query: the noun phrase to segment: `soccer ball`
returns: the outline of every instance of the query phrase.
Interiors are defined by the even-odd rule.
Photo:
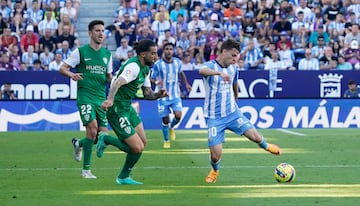
[[[289,182],[294,181],[295,177],[295,170],[293,166],[287,163],[282,163],[275,167],[274,176],[276,181],[281,183],[285,182]]]

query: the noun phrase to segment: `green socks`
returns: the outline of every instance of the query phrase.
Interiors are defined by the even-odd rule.
[[[124,166],[119,175],[118,178],[123,179],[129,177],[131,171],[134,166],[140,158],[142,154],[142,153],[135,154],[133,153],[128,153],[126,158]]]
[[[104,141],[107,145],[109,144],[114,146],[118,148],[118,149],[127,153],[130,153],[131,152],[129,146],[125,143],[121,141],[117,138],[113,137],[109,135],[105,135],[104,137]]]
[[[94,141],[86,137],[80,140],[79,145],[81,145],[83,148],[83,159],[84,157],[83,168],[85,170],[89,170],[90,168],[92,152],[92,148],[93,148]]]

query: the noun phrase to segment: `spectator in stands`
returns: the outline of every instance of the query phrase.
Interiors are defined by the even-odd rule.
[[[159,8],[160,9],[157,9],[154,15],[154,20],[159,20],[160,16],[161,13],[164,17],[164,19],[170,22],[170,16],[168,8],[167,10],[166,7],[164,5],[160,5]]]
[[[333,52],[336,57],[344,55],[343,54],[343,49],[340,45],[339,42],[333,41],[334,42],[330,42],[330,46],[332,47]]]
[[[144,18],[148,18],[151,22],[152,18],[153,18],[152,13],[148,7],[148,4],[146,0],[142,0],[140,4],[140,8],[137,14],[137,18],[140,23]]]
[[[129,43],[129,39],[126,37],[125,37],[121,39],[121,46],[116,49],[115,54],[114,68],[119,68],[121,63],[128,59],[128,51],[132,51],[134,49],[127,43]]]
[[[20,14],[16,14],[12,19],[11,23],[10,24],[10,28],[12,32],[16,34],[19,39],[21,35],[22,36],[25,32],[25,27],[23,22],[23,18]]]
[[[136,39],[135,29],[136,27],[135,22],[131,21],[130,18],[130,14],[126,13],[124,16],[124,20],[120,24],[118,27],[119,27],[118,32],[115,33],[115,38],[118,48],[121,44],[121,42],[120,42],[123,37],[127,37],[129,40],[129,45],[133,45],[133,43]]]
[[[282,0],[280,3],[279,9],[278,10],[280,17],[284,14],[289,17],[292,16],[296,15],[295,14],[294,12],[295,12],[293,8],[293,4],[288,2],[290,1],[288,0]]]
[[[70,34],[70,27],[68,25],[64,25],[63,27],[63,31],[62,35],[59,35],[57,39],[58,45],[57,43],[57,48],[60,48],[61,46],[61,42],[66,41],[69,43],[69,47],[72,51],[75,47],[76,49],[79,45],[79,43],[76,37],[75,36]]]
[[[152,23],[151,28],[151,29],[153,32],[154,37],[157,39],[162,35],[164,35],[164,31],[168,29],[171,29],[171,25],[169,21],[165,19],[164,13],[160,13],[159,16],[159,20],[156,20]]]
[[[62,64],[62,54],[60,52],[56,52],[55,57],[55,59],[51,62],[50,63],[48,69],[50,71],[59,71]]]
[[[39,22],[38,29],[40,35],[43,36],[45,35],[45,30],[46,30],[50,29],[51,33],[51,36],[53,36],[57,35],[58,26],[58,22],[56,20],[52,19],[52,14],[49,10],[45,12],[45,18],[41,21]]]
[[[216,52],[218,42],[220,42],[223,40],[224,36],[219,25],[215,25],[213,29],[209,32],[206,35],[206,41],[204,49],[204,55],[205,61],[211,60],[210,59],[211,52],[214,55],[216,55],[215,50]]]
[[[235,0],[231,0],[229,4],[229,8],[226,8],[224,11],[224,20],[226,20],[230,19],[231,16],[241,17],[242,13],[241,15],[241,11],[238,7],[237,9],[236,1]],[[254,17],[254,14],[253,15]]]
[[[272,32],[273,34],[272,28],[272,24],[269,17],[267,17],[262,20],[262,21],[257,23],[259,34],[258,32],[258,37],[257,37],[262,44],[268,39],[270,39],[272,42]]]
[[[290,37],[292,35],[291,30],[292,32],[292,26],[288,19],[288,16],[286,14],[282,14],[281,16],[281,20],[275,23],[273,29],[273,40],[277,42],[280,37],[281,32],[285,31]]]
[[[212,9],[211,8],[208,12],[208,18],[206,18],[211,20],[212,15],[215,14],[217,15],[218,19],[218,23],[223,23],[224,13],[224,11],[222,9],[221,4],[219,0],[215,0],[217,1],[214,1]]]
[[[257,37],[258,33],[258,29],[256,24],[254,20],[254,16],[250,13],[246,13],[245,16],[245,18],[242,23],[242,31],[241,29],[242,35],[240,36],[243,36],[244,40],[243,42],[246,42],[248,38],[249,39],[255,37]]]
[[[176,22],[178,18],[178,14],[182,14],[182,15],[184,18],[186,22],[188,18],[187,13],[187,11],[182,7],[181,2],[180,0],[175,0],[174,5],[174,9],[171,10],[170,14],[170,18],[171,22]]]
[[[286,67],[283,61],[280,61],[278,51],[274,50],[273,50],[271,54],[272,56],[270,60],[271,61],[267,61],[264,67],[264,70],[286,70]]]
[[[350,63],[353,67],[355,69],[360,69],[360,54],[359,43],[358,41],[354,39],[351,43],[349,48],[347,48],[344,50],[344,54],[346,61]]]
[[[4,32],[5,28],[7,28],[8,27],[6,21],[4,20],[2,15],[0,11],[0,34],[1,36]]]
[[[275,16],[275,9],[272,1],[260,0],[260,5],[258,6],[259,10],[257,16],[256,15],[256,20],[260,22],[264,21],[266,18],[270,23],[274,22]]]
[[[318,42],[316,46],[314,46],[311,48],[312,54],[313,57],[319,59],[322,57],[323,57],[325,48],[326,46],[324,41],[324,37],[323,36],[319,36],[317,42]]]
[[[292,44],[289,38],[291,38],[287,35],[289,34],[285,31],[283,31],[280,33],[280,37],[276,44],[276,48],[279,50],[281,50],[282,49],[281,44],[285,43],[287,46],[287,48],[292,48]]]
[[[162,48],[164,44],[163,43],[164,40],[167,40],[167,42],[172,43],[174,46],[176,43],[176,39],[173,37],[172,37],[170,29],[166,29],[168,30],[165,30],[164,35],[159,36],[157,45],[158,45],[159,48]]]
[[[224,28],[222,29],[222,27],[220,27],[220,31],[224,29],[225,33],[225,37],[228,38],[232,38],[238,40],[240,40],[240,38],[242,27],[241,23],[239,21],[238,17],[233,15],[234,16],[231,16],[229,20],[226,20],[224,24]],[[217,24],[215,25],[219,25],[221,24]]]
[[[24,7],[22,3],[22,0],[16,0],[15,3],[15,4],[12,14],[12,18],[16,15],[20,15],[23,19],[23,17],[26,13],[26,9],[25,11]],[[21,22],[24,23],[24,21]]]
[[[286,42],[282,42],[280,45],[280,49],[278,50],[279,54],[278,53],[281,62],[282,61],[286,69],[291,70],[296,70],[295,66],[294,68],[295,57],[294,52],[291,50],[289,46]]]
[[[4,29],[4,33],[1,36],[1,45],[4,47],[8,48],[16,44],[17,44],[17,39],[15,35],[14,37],[11,33],[11,29],[8,27]]]
[[[143,27],[140,32],[140,33],[137,37],[137,41],[139,41],[143,39],[150,39],[154,41],[155,41],[155,38],[153,34],[151,29],[147,27]]]
[[[158,11],[161,10],[161,6],[162,7],[167,10],[169,11],[170,10],[171,2],[172,1],[166,0],[155,0],[155,7]]]
[[[291,39],[292,45],[292,49],[294,52],[295,58],[298,59],[304,56],[304,51],[308,42],[308,37],[307,32],[305,26],[301,26],[297,31],[293,33],[293,35]]]
[[[48,9],[52,14],[52,19],[57,20],[55,21],[61,22],[62,20],[60,18],[60,12],[55,1],[51,1],[50,6],[49,5]],[[70,16],[69,19],[70,21]]]
[[[77,19],[77,13],[76,9],[72,6],[72,1],[70,0],[66,0],[65,5],[65,7],[62,7],[60,10],[60,19],[62,19],[64,15],[68,15],[69,16],[72,23],[76,23]]]
[[[323,17],[325,21],[325,22],[327,25],[332,22],[335,21],[336,17],[337,14],[340,13],[339,1],[337,0],[331,0],[331,5],[325,9],[324,13],[324,17]]]
[[[255,18],[256,18],[258,13],[259,13],[258,6],[259,1],[256,2],[256,5],[254,1],[250,0],[249,0],[245,2],[247,3],[246,4],[245,13],[252,13]]]
[[[241,57],[244,58],[244,66],[245,70],[263,70],[264,68],[264,63],[263,65],[264,60],[262,51],[261,50],[258,46],[256,46],[254,41],[253,39],[249,39],[246,47],[242,49],[241,53]]]
[[[55,56],[53,52],[50,52],[50,50],[48,46],[45,46],[44,49],[44,51],[40,54],[39,59],[41,63],[41,67],[45,70],[49,70],[49,66],[50,62],[52,62],[54,60]]]
[[[319,41],[318,40],[320,36],[322,36],[324,40],[324,44],[326,45],[329,44],[329,35],[328,33],[324,31],[324,25],[318,25],[318,29],[317,30],[312,32],[309,38],[309,46],[310,48],[317,45]]]
[[[185,30],[183,30],[180,35],[180,36],[177,41],[176,43],[176,47],[178,47],[182,48],[183,52],[184,51],[190,52],[189,51],[191,45],[191,42],[189,38],[188,39],[187,31]]]
[[[55,52],[56,48],[57,39],[56,38],[52,33],[51,29],[46,29],[44,34],[45,35],[41,37],[39,41],[40,51],[40,52],[44,52],[46,46],[49,50],[49,52]]]
[[[11,62],[10,63],[9,55],[6,51],[2,51],[1,53],[0,70],[1,71],[15,71],[15,69]]]
[[[344,41],[344,47],[347,48],[349,47],[353,40],[357,40],[355,41],[360,42],[360,35],[359,28],[359,24],[352,24],[351,28],[351,32],[347,34],[346,35]]]
[[[5,100],[13,100],[17,99],[16,95],[15,94],[13,89],[12,91],[11,84],[12,83],[8,82],[4,84],[4,87],[2,91],[1,89],[0,95],[0,99]]]
[[[218,41],[215,48],[212,48],[210,53],[209,60],[214,60],[219,56],[221,48],[223,41]]]
[[[314,9],[314,13],[312,14],[310,27],[310,31],[312,32],[317,31],[319,26],[324,24],[325,23],[322,16],[322,12],[320,7],[315,7]],[[323,28],[324,30],[324,27]]]
[[[184,53],[181,59],[181,67],[183,71],[189,71],[194,70],[194,64],[191,63],[191,59],[190,54],[189,52],[184,52]]]
[[[146,17],[145,17],[140,20],[139,21],[136,25],[135,34],[138,35],[140,34],[141,30],[145,27],[151,30],[151,25],[150,18]]]
[[[35,60],[39,59],[38,54],[34,51],[34,47],[31,45],[29,45],[27,51],[22,54],[22,59],[21,57],[23,64],[24,62],[26,66],[26,70],[28,71],[31,71],[33,69],[33,65]]]
[[[333,54],[332,48],[330,46],[326,46],[324,50],[324,54],[319,60],[319,64],[320,70],[335,70],[337,67],[338,62],[336,61],[338,60]]]
[[[338,13],[336,16],[336,17],[335,21],[331,21],[328,26],[328,31],[331,36],[334,30],[335,31],[336,31],[338,36],[344,36],[345,34],[345,21],[342,13]]]
[[[312,11],[311,10],[307,5],[307,0],[300,0],[299,3],[299,7],[296,8],[295,14],[297,14],[298,19],[299,17],[299,13],[301,12],[303,17],[302,20],[303,18],[303,23],[307,23],[307,25],[310,21],[311,22]]]
[[[194,33],[194,31],[198,28],[203,31],[207,30],[206,29],[205,21],[199,19],[199,13],[197,12],[193,12],[192,15],[192,19],[188,24],[188,32],[190,33]]]
[[[33,0],[32,2],[32,6],[31,8],[27,10],[26,19],[26,24],[28,25],[32,25],[33,27],[33,31],[37,33],[38,33],[38,25],[42,20],[44,15],[43,10],[40,9],[40,6],[38,0]],[[27,8],[29,8],[28,6]]]
[[[44,68],[41,67],[41,62],[38,58],[37,60],[34,60],[33,64],[32,71],[44,71]]]
[[[271,59],[272,59],[272,53],[275,49],[276,51],[276,44],[268,38],[268,39],[265,40],[265,43],[263,47],[262,48],[262,52],[264,56],[264,61],[266,62]]]
[[[74,35],[75,31],[74,24],[71,23],[70,18],[67,14],[63,15],[61,21],[59,22],[57,30],[58,30],[58,34],[59,36],[63,34],[63,29],[65,25],[69,27],[70,29],[70,34],[73,35]]]
[[[1,9],[2,18],[4,21],[8,23],[9,22],[10,22],[11,15],[12,11],[9,7],[8,5],[8,1],[6,0],[1,0],[0,11]]]
[[[319,70],[319,60],[315,58],[312,57],[312,53],[310,48],[307,48],[305,51],[305,58],[303,58],[299,61],[298,70]]]
[[[218,25],[222,28],[220,29],[223,30],[223,23],[222,25],[219,21],[218,15],[215,13],[214,13],[210,16],[209,20],[210,19],[206,25],[206,31],[208,32],[212,30],[214,26],[215,25],[217,24]]]
[[[194,8],[194,11],[190,14],[195,13],[199,14],[199,20],[203,20],[204,21],[208,19],[206,18],[207,16],[205,12],[207,10],[203,9],[202,4],[198,5],[197,4]]]
[[[297,14],[297,16],[296,21],[293,22],[291,28],[291,32],[293,35],[298,34],[300,33],[300,29],[303,28],[304,28],[307,35],[309,34],[310,30],[310,26],[308,22],[304,19],[304,14],[302,10],[300,10]],[[303,1],[305,0],[301,0]]]
[[[360,88],[359,88],[354,80],[350,80],[348,83],[348,88],[345,92],[344,94],[344,98],[360,98]]]
[[[188,25],[184,18],[184,17],[181,13],[177,15],[177,21],[172,23],[171,29],[171,33],[176,36],[177,39],[180,38],[181,34],[181,31],[186,31],[186,33],[188,29]]]
[[[72,50],[71,49],[69,46],[69,42],[66,40],[65,40],[61,42],[61,47],[59,49],[58,48],[56,52],[60,52],[62,55],[62,59],[67,59],[70,55]]]
[[[21,70],[20,66],[21,64],[21,58],[18,45],[16,44],[15,44],[9,47],[9,60],[12,65],[13,65],[15,70]]]
[[[38,35],[34,33],[34,28],[32,25],[28,25],[26,28],[26,34],[22,36],[20,41],[21,51],[23,53],[27,52],[29,46],[32,46],[34,52],[38,52],[39,50],[39,42]]]
[[[206,39],[205,35],[202,34],[202,30],[200,28],[196,28],[195,31],[195,38],[191,38],[191,43],[190,50],[189,48],[191,58],[197,57],[195,56],[198,55],[200,59],[203,59],[204,57],[204,50],[206,42]]]
[[[353,70],[353,69],[352,65],[348,62],[345,61],[345,57],[342,55],[341,55],[337,57],[338,59],[338,63],[336,69],[337,70]]]

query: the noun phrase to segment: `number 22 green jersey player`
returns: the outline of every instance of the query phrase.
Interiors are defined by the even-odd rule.
[[[83,168],[81,172],[81,177],[88,179],[96,178],[96,176],[91,173],[91,156],[93,145],[97,138],[98,132],[107,132],[108,122],[107,123],[106,112],[101,108],[101,104],[106,98],[106,84],[111,81],[113,68],[112,65],[112,56],[110,51],[102,47],[102,44],[105,37],[104,34],[104,22],[100,20],[94,20],[89,23],[88,28],[90,43],[74,50],[71,54],[68,59],[64,60],[59,72],[77,82],[77,104],[82,123],[86,128],[86,137],[80,139],[76,138],[71,139],[75,151],[74,154],[75,160],[81,161],[82,157],[82,149],[84,155]],[[75,68],[76,72],[72,72],[70,68]]]

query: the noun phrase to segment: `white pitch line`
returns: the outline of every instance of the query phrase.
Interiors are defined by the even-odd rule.
[[[306,134],[295,132],[284,129],[278,128],[277,130],[285,133],[292,134],[298,136],[308,136]]]
[[[0,172],[11,171],[27,171],[25,172],[34,171],[61,171],[74,170],[78,170],[81,168],[0,168]],[[145,166],[143,167],[137,167],[134,169],[187,169],[207,169],[210,167],[208,166]],[[360,165],[296,165],[296,168],[360,168]],[[266,168],[274,168],[274,166],[268,165],[238,165],[236,166],[223,166],[220,168],[225,169],[247,169]],[[120,169],[118,167],[110,168],[99,168],[93,167],[94,170],[116,170]]]

